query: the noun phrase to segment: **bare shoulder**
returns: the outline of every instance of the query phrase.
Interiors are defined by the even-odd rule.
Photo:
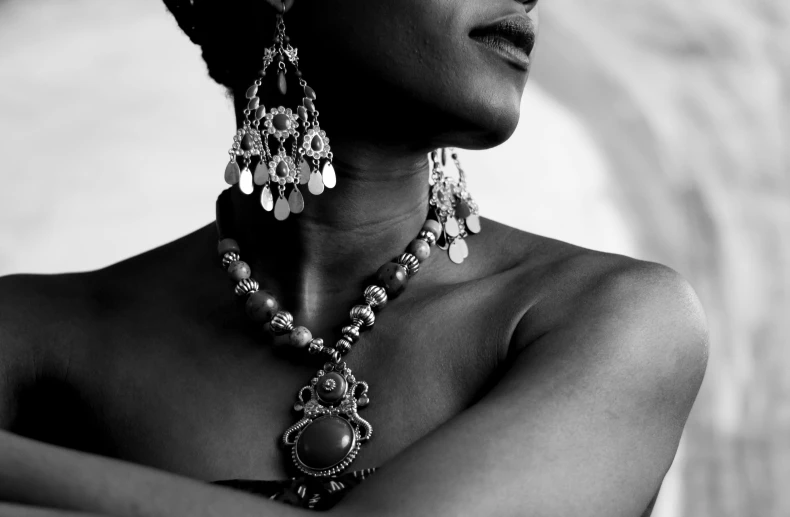
[[[15,412],[15,396],[21,387],[30,386],[42,379],[54,379],[66,382],[73,357],[90,345],[107,343],[108,329],[116,329],[130,311],[141,305],[151,306],[153,311],[161,296],[151,296],[157,286],[170,286],[184,281],[182,277],[189,277],[188,268],[180,267],[195,239],[197,233],[101,269],[87,272],[56,274],[17,274],[0,277],[0,429],[7,428],[13,420]],[[183,271],[180,276],[171,271]]]
[[[516,355],[523,351],[528,355],[556,354],[581,364],[589,360],[601,363],[611,360],[610,366],[633,375],[644,383],[653,382],[688,394],[693,402],[705,371],[708,354],[708,328],[704,309],[691,283],[675,270],[667,266],[622,255],[591,250],[554,239],[503,227],[495,230],[502,236],[506,233],[508,244],[504,260],[512,262],[517,281],[509,283],[525,305],[524,315],[513,334],[511,352]]]
[[[8,429],[14,419],[18,391],[26,386],[31,386],[39,379],[55,376],[62,376],[65,372],[69,347],[81,331],[79,322],[86,307],[84,302],[90,281],[89,275],[78,274],[48,275],[19,274],[0,277],[0,429]]]

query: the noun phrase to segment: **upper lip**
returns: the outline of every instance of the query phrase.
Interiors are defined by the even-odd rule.
[[[530,55],[535,43],[535,33],[533,25],[531,21],[528,17],[521,15],[513,15],[483,27],[473,29],[469,35],[473,38],[478,38],[489,36],[500,37],[507,40],[517,47],[523,50],[528,55]]]

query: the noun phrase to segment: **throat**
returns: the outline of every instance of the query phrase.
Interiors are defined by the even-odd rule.
[[[284,221],[279,221],[261,208],[258,188],[249,197],[233,187],[223,194],[218,206],[218,216],[225,236],[238,240],[242,251],[241,258],[251,266],[254,278],[261,284],[261,288],[271,291],[297,320],[320,328],[324,324],[333,326],[344,317],[381,266],[395,259],[418,234],[428,215],[429,168],[426,153],[411,163],[388,169],[355,167],[336,158],[334,165],[338,178],[336,189],[327,189],[319,196],[313,196],[304,189],[305,209],[301,214],[292,214]]]

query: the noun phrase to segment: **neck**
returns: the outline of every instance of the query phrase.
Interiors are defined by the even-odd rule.
[[[286,221],[276,221],[271,213],[264,212],[259,203],[259,189],[247,197],[236,188],[231,189],[233,220],[228,236],[235,238],[241,246],[243,259],[251,265],[255,276],[265,288],[273,291],[289,311],[305,320],[315,318],[319,310],[325,312],[331,299],[343,313],[347,311],[364,286],[379,267],[399,255],[416,236],[427,217],[429,165],[426,151],[375,147],[355,142],[353,146],[332,138],[333,163],[338,179],[335,189],[327,189],[319,196],[312,196],[304,187],[305,209],[301,214],[291,214]]]

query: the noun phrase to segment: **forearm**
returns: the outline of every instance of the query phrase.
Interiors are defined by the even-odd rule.
[[[98,514],[115,517],[271,517],[293,517],[311,515],[307,511],[153,469],[40,443],[0,431],[0,501],[26,504],[32,506]],[[8,515],[27,515],[24,513],[15,513],[12,506],[0,507],[0,512],[6,511]],[[49,514],[29,513],[30,517]]]
[[[0,517],[108,517],[92,513],[90,514],[86,513],[33,507],[25,505],[20,505],[5,503],[0,503]]]

